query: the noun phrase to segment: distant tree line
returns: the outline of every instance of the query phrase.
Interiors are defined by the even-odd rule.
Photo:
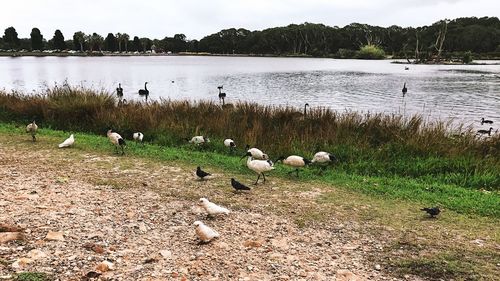
[[[386,28],[367,24],[353,23],[341,28],[311,23],[295,24],[256,31],[231,28],[206,36],[200,40],[188,40],[183,33],[161,39],[155,39],[132,37],[125,33],[108,33],[105,38],[97,33],[87,34],[80,31],[74,33],[71,39],[67,41],[60,30],[56,30],[51,39],[44,38],[39,29],[33,28],[29,38],[20,39],[14,27],[8,27],[0,41],[0,50],[59,50],[123,52],[144,52],[152,50],[159,52],[205,52],[219,54],[259,54],[349,58],[357,55],[360,50],[371,50],[379,56],[381,51],[388,55],[425,60],[433,57],[439,59],[458,52],[471,52],[477,54],[500,53],[500,20],[496,17],[468,17],[451,20],[441,20],[429,26],[403,28],[395,25]]]

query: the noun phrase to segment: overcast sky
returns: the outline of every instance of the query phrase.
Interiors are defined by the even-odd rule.
[[[240,27],[252,30],[257,30],[296,23],[310,22],[342,27],[352,22],[356,22],[382,26],[399,25],[403,27],[429,25],[441,19],[474,16],[500,16],[500,1],[496,0],[326,0],[178,0],[16,0],[1,2],[2,10],[0,17],[0,32],[2,36],[5,28],[13,25],[21,38],[29,37],[32,27],[38,27],[46,39],[51,39],[56,29],[60,29],[67,39],[71,39],[74,32],[80,30],[86,33],[97,32],[105,37],[107,33],[125,32],[132,36],[155,38],[161,39],[166,36],[172,36],[177,33],[183,33],[190,39],[198,39],[226,28]]]

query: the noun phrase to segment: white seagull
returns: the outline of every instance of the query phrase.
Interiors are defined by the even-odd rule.
[[[227,215],[231,212],[228,209],[223,207],[219,206],[205,198],[200,198],[198,204],[201,205],[210,216],[221,214],[223,214]]]
[[[192,224],[195,226],[196,233],[198,237],[199,237],[201,241],[206,243],[211,241],[211,240],[215,238],[220,237],[219,233],[204,224],[200,221],[196,221]]]
[[[58,145],[59,148],[63,148],[72,146],[73,145],[75,141],[73,133],[72,135],[71,133],[70,137],[65,140],[65,141]]]

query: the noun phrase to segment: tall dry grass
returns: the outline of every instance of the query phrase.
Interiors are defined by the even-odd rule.
[[[0,93],[0,120],[5,121],[27,122],[36,119],[38,124],[56,129],[91,132],[102,135],[110,127],[129,139],[135,131],[142,131],[149,141],[162,145],[179,145],[185,143],[184,139],[196,135],[205,135],[214,139],[233,138],[240,147],[246,144],[262,148],[273,156],[292,154],[301,154],[310,157],[315,151],[322,150],[332,151],[337,154],[343,164],[342,169],[367,175],[388,174],[415,177],[439,176],[446,182],[479,188],[497,189],[500,184],[499,169],[500,139],[498,135],[483,139],[477,138],[472,130],[467,128],[452,128],[451,124],[442,122],[427,122],[420,116],[404,117],[400,115],[372,114],[362,114],[355,112],[340,113],[324,108],[312,108],[305,117],[297,108],[258,105],[254,103],[238,103],[231,107],[223,108],[218,104],[208,101],[195,102],[164,100],[148,103],[132,102],[120,107],[114,95],[98,90],[65,86],[48,89],[34,95],[26,95],[22,93]],[[474,177],[481,174],[480,179]]]

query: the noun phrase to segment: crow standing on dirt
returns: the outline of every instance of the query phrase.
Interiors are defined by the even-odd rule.
[[[422,208],[421,211],[423,211],[427,212],[430,216],[431,218],[435,218],[440,212],[440,209],[437,207],[433,207],[431,208]]]
[[[237,181],[233,178],[231,178],[231,184],[233,188],[237,191],[248,190],[252,190],[249,187],[244,185]]]
[[[198,166],[196,171],[196,175],[202,180],[204,180],[204,178],[211,175],[211,174],[206,172],[202,170],[201,170],[200,166]]]

